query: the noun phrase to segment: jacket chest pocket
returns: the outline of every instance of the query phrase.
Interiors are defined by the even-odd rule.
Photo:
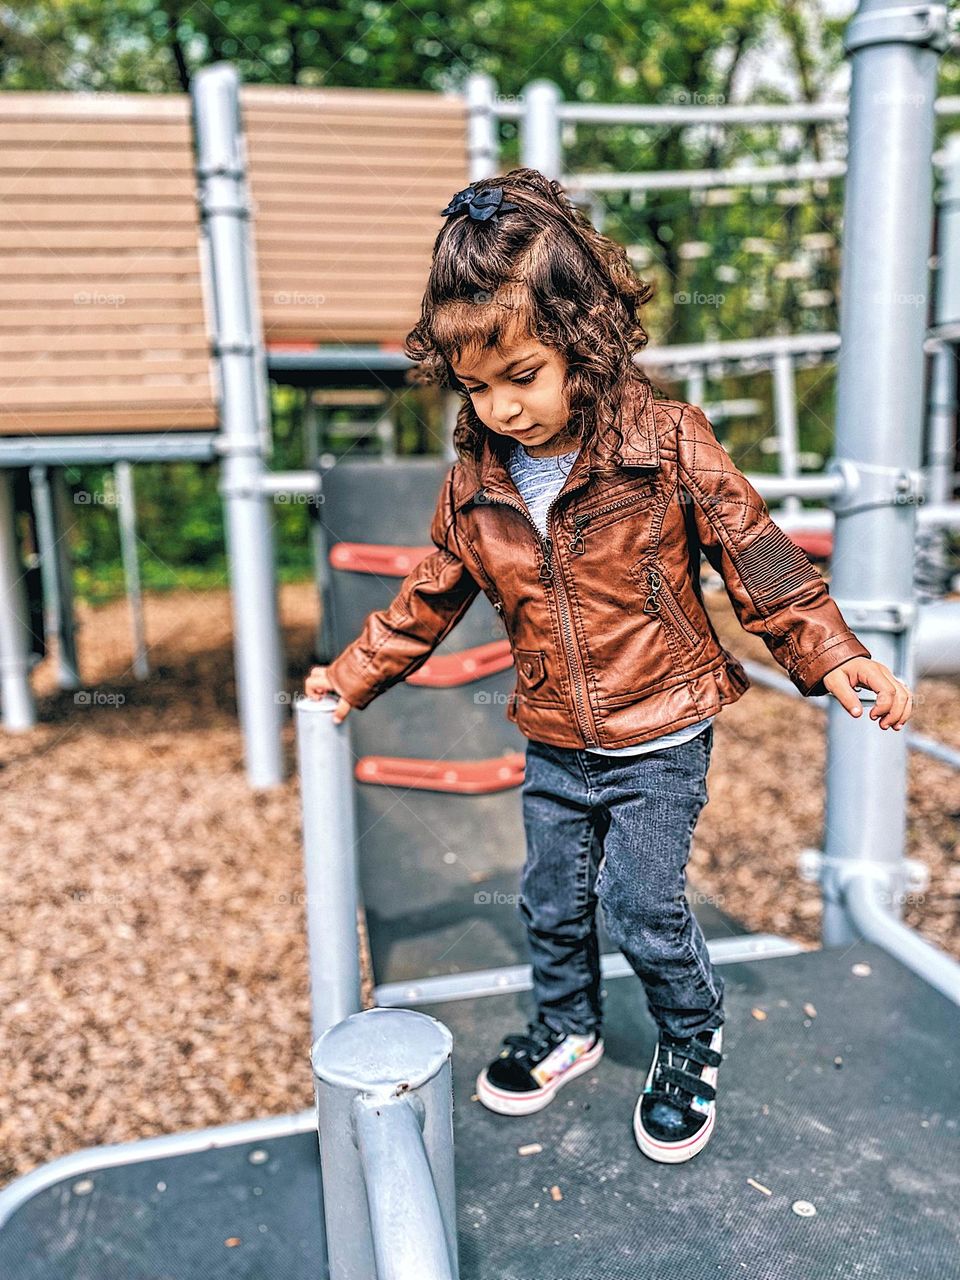
[[[515,656],[515,665],[521,685],[526,689],[533,689],[539,686],[546,677],[546,671],[545,656],[543,650],[525,649],[516,648],[514,652]]]
[[[639,584],[643,593],[642,612],[668,621],[668,625],[673,625],[689,645],[695,647],[706,639],[706,634],[698,631],[690,619],[673,589],[662,566],[656,558],[647,557],[630,567],[630,573]]]
[[[653,502],[657,493],[656,480],[648,479],[636,484],[630,488],[610,495],[608,499],[581,507],[572,514],[574,527],[569,550],[571,555],[583,554],[587,538]]]

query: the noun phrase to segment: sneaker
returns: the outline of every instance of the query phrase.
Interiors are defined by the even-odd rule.
[[[637,1101],[633,1119],[634,1134],[641,1151],[652,1159],[666,1163],[681,1163],[695,1156],[709,1141],[715,1125],[718,1068],[722,1059],[722,1027],[704,1030],[691,1038],[679,1039],[661,1031],[643,1091]]]
[[[503,1115],[520,1116],[536,1112],[549,1104],[560,1087],[597,1064],[603,1056],[603,1041],[597,1032],[581,1035],[558,1031],[539,1021],[530,1023],[528,1033],[507,1035],[504,1039],[504,1050],[478,1075],[476,1088],[479,1099],[488,1109]]]

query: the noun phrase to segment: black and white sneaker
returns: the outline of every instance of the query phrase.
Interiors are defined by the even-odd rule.
[[[581,1035],[554,1030],[540,1021],[528,1024],[528,1033],[507,1035],[504,1039],[504,1050],[478,1075],[476,1087],[479,1100],[489,1109],[503,1115],[520,1116],[536,1112],[549,1104],[560,1087],[597,1064],[603,1056],[603,1041],[597,1032]]]
[[[652,1159],[666,1163],[681,1163],[695,1156],[709,1141],[715,1126],[718,1069],[722,1059],[722,1027],[706,1030],[691,1038],[679,1039],[661,1032],[644,1087],[635,1107],[633,1122],[634,1134],[641,1151]]]

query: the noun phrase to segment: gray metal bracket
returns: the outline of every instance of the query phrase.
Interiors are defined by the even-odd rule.
[[[872,600],[860,600],[842,597],[834,597],[835,602],[850,626],[858,626],[864,629],[894,633],[904,633],[915,624],[917,616],[917,605],[911,602]]]
[[[844,34],[844,50],[846,56],[867,46],[882,43],[901,43],[928,46],[942,53],[949,48],[952,40],[947,6],[938,4],[899,5],[876,11],[856,14],[849,23]]]
[[[920,505],[925,499],[925,478],[922,470],[871,464],[849,458],[835,457],[827,464],[826,472],[839,475],[843,486],[831,501],[831,506],[838,518],[861,511],[886,506]]]
[[[886,893],[889,903],[903,905],[912,895],[924,893],[929,885],[929,870],[925,864],[915,859],[905,858],[898,864],[879,863],[873,860],[841,857],[829,857],[819,849],[805,848],[797,856],[797,867],[800,878],[807,882],[820,884],[824,901],[839,905],[844,902],[846,885],[852,877],[868,876],[876,881]]]

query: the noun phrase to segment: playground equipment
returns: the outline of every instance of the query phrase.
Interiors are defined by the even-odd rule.
[[[846,103],[793,106],[646,106],[564,103],[551,83],[536,80],[519,99],[505,99],[483,73],[469,77],[465,95],[255,86],[240,88],[226,63],[197,76],[192,114],[182,97],[16,93],[0,96],[0,164],[14,172],[10,207],[17,220],[2,234],[13,298],[3,342],[24,364],[5,386],[0,426],[0,490],[10,486],[10,468],[32,466],[49,635],[60,636],[58,681],[67,689],[79,683],[65,546],[64,466],[78,460],[113,463],[134,630],[134,670],[141,677],[148,670],[133,546],[133,470],[136,461],[186,459],[221,462],[229,555],[244,573],[232,572],[238,698],[248,778],[254,788],[282,781],[280,733],[289,702],[276,603],[271,501],[296,494],[320,502],[315,407],[311,406],[304,471],[270,472],[269,379],[305,386],[402,387],[409,363],[398,346],[419,303],[438,208],[461,182],[497,171],[501,122],[519,124],[522,161],[558,178],[601,220],[601,192],[676,189],[717,197],[760,184],[834,181],[847,171],[843,160],[678,174],[563,172],[563,130],[582,124],[733,126],[747,122],[844,124]],[[688,398],[703,402],[708,379],[734,371],[771,371],[780,475],[753,477],[762,494],[783,503],[777,519],[812,557],[829,557],[838,500],[856,501],[854,473],[803,476],[797,443],[796,368],[836,356],[840,336],[828,332],[647,350],[642,363],[686,380]],[[944,174],[938,237],[941,258],[935,319],[925,346],[933,361],[925,476],[927,498],[917,518],[919,637],[926,603],[936,606],[950,575],[946,531],[959,523],[952,496],[956,444],[956,346],[960,333],[955,273],[960,148],[951,140],[932,158]],[[34,661],[12,524],[13,500],[7,491],[0,502],[0,673],[4,727],[28,729],[35,719],[29,676]],[[385,177],[403,188],[403,209],[385,223],[377,201]],[[910,475],[898,499],[917,501],[921,478]],[[935,101],[939,116],[960,114],[960,99]],[[325,593],[329,577],[318,535],[318,584]],[[821,497],[828,505],[815,511],[798,507],[801,497]],[[317,635],[322,657],[331,657],[327,624]],[[389,422],[383,418],[382,456],[391,457]],[[417,155],[402,145],[417,122]],[[40,143],[39,152],[25,169],[22,156]]]
[[[621,957],[603,954],[607,1030],[604,1069],[538,1118],[535,1134],[491,1116],[470,1100],[476,1070],[529,1013],[529,968],[508,957],[517,940],[490,888],[519,865],[522,846],[488,824],[496,793],[411,785],[409,773],[363,772],[364,756],[389,752],[399,709],[424,708],[419,740],[447,756],[471,691],[492,695],[507,670],[495,661],[470,681],[463,655],[492,643],[480,601],[456,634],[467,650],[449,648],[364,712],[334,727],[331,700],[296,703],[308,892],[316,1111],[77,1154],[34,1171],[0,1192],[0,1274],[12,1280],[227,1273],[239,1257],[247,1273],[354,1280],[379,1276],[572,1277],[644,1275],[715,1276],[738,1258],[759,1273],[804,1280],[850,1272],[940,1279],[954,1270],[960,1239],[955,1170],[957,1084],[950,1066],[960,1026],[960,967],[896,918],[911,872],[904,856],[906,734],[881,733],[866,715],[856,722],[829,703],[825,849],[801,852],[801,871],[819,879],[824,895],[824,946],[805,952],[787,939],[730,932],[721,914],[704,920],[711,956],[724,970],[731,1035],[716,1157],[683,1169],[683,1185],[643,1160],[634,1146],[628,1123],[654,1033]],[[911,599],[922,426],[923,319],[899,300],[923,292],[927,247],[914,231],[928,222],[935,66],[948,40],[943,6],[904,10],[866,0],[847,31],[852,77],[845,225],[848,245],[871,244],[871,255],[845,254],[837,457],[824,477],[773,478],[761,491],[821,497],[834,502],[834,589],[842,609],[874,654],[910,684],[915,678],[922,615],[935,620],[930,647],[943,662],[957,609],[938,602],[924,615]],[[338,512],[330,544],[336,640],[350,638],[352,620],[344,613],[359,590],[374,590],[374,554],[398,570],[411,545],[361,545],[352,536],[347,464],[321,479]],[[392,911],[367,911],[378,1009],[360,1011],[355,908],[378,888]],[[464,813],[447,861],[428,843],[430,803]],[[366,804],[392,863],[365,883],[372,827],[356,818]],[[882,139],[904,141],[886,153],[883,214],[870,188]],[[413,464],[396,464],[392,483],[429,486]],[[456,918],[467,884],[492,897]],[[867,266],[879,259],[890,287],[877,298]],[[452,1169],[456,1170],[458,1248],[452,1233]],[[493,935],[504,962],[483,965]],[[252,398],[249,363],[233,370]],[[517,1145],[535,1135],[539,1150],[520,1157]],[[955,504],[945,503],[936,519],[956,522]],[[380,574],[381,601],[393,595],[388,575]],[[251,463],[247,492],[263,491]],[[215,68],[209,82],[221,91],[225,73]]]

